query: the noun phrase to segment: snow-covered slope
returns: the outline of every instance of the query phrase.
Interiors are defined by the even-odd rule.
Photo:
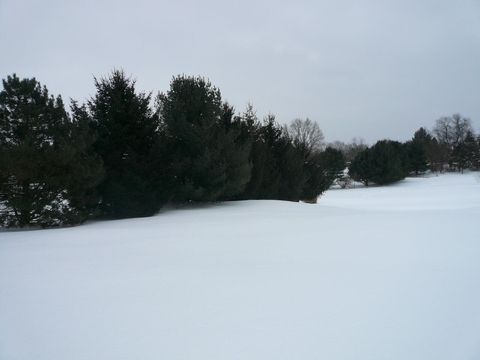
[[[477,174],[410,179],[393,186],[329,191],[314,205],[272,201],[233,202],[200,208],[167,211],[151,218],[96,223],[69,229],[17,232],[0,232],[0,360],[110,360],[132,359],[199,360],[334,359],[480,360],[480,182]]]

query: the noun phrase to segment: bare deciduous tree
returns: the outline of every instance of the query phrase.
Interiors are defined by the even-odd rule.
[[[459,114],[455,114],[448,117],[442,117],[436,120],[436,123],[434,127],[433,132],[440,143],[446,145],[451,148],[463,142],[465,139],[469,131],[473,131],[472,130],[471,120],[463,117]]]
[[[345,143],[341,141],[337,141],[328,144],[328,146],[341,151],[343,154],[347,163],[350,163],[355,157],[358,153],[364,150],[368,147],[362,138],[353,138],[350,143]]]
[[[307,154],[311,154],[317,151],[321,151],[325,146],[323,133],[318,124],[318,123],[307,118],[305,120],[297,118],[288,126],[287,130],[288,134],[291,138],[295,146],[301,148]]]

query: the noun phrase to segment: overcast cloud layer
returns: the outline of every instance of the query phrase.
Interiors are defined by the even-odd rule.
[[[328,140],[349,140],[353,137],[363,137],[368,143],[383,138],[404,140],[410,138],[415,130],[422,125],[431,128],[438,117],[458,112],[472,119],[478,131],[480,115],[480,0],[428,0],[250,1],[144,1],[89,1],[46,0],[42,1],[0,0],[0,74],[2,78],[14,72],[23,77],[34,76],[49,87],[51,92],[83,101],[94,93],[93,76],[105,75],[114,68],[122,68],[137,79],[139,89],[147,91],[165,91],[173,75],[181,73],[206,76],[221,89],[224,97],[240,111],[250,100],[261,116],[272,111],[282,123],[297,117],[309,117],[319,122]]]

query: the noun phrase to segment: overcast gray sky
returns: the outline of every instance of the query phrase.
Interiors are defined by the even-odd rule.
[[[305,1],[251,0],[234,1],[210,0],[196,1],[44,0],[40,1],[0,0],[0,74],[2,78],[14,72],[21,77],[35,77],[47,86],[51,92],[83,101],[94,93],[93,76],[105,75],[114,68],[122,68],[137,79],[138,89],[148,91],[166,90],[173,75],[181,73],[206,76],[221,89],[223,97],[241,111],[250,100],[260,116],[273,111],[281,124],[297,117],[309,117],[319,122],[328,140],[349,140],[353,137],[363,137],[368,143],[383,138],[406,140],[421,125],[431,128],[438,117],[458,112],[472,119],[477,130],[480,119],[480,0],[329,0]]]

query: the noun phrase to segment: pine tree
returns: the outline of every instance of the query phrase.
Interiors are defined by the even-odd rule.
[[[468,131],[466,136],[464,142],[466,149],[467,154],[466,159],[466,166],[470,169],[474,170],[478,168],[478,163],[480,156],[480,149],[479,144],[478,144],[474,134],[473,131]]]
[[[336,180],[343,176],[343,172],[346,167],[346,162],[343,153],[339,150],[334,149],[328,146],[321,154],[321,164],[324,169],[325,175],[327,179],[328,187],[330,187],[334,182]]]
[[[417,175],[421,172],[426,171],[428,167],[427,164],[427,150],[432,140],[431,136],[427,132],[423,127],[416,131],[412,140],[406,143],[408,158],[410,169],[412,171]]]
[[[361,181],[367,186],[372,182],[379,185],[383,185],[395,182],[405,178],[409,171],[409,166],[407,152],[404,145],[396,141],[383,140],[377,142],[375,145],[358,154],[352,163],[349,168],[349,172],[354,180]]]
[[[252,164],[252,173],[251,178],[246,187],[245,193],[240,197],[244,199],[277,199],[279,194],[281,184],[280,181],[280,173],[274,151],[274,145],[278,142],[282,135],[281,129],[277,126],[274,115],[269,114],[263,119],[263,123],[258,122],[255,116],[255,124],[252,132],[253,142],[250,157]]]
[[[461,172],[468,168],[473,169],[475,168],[476,163],[478,156],[478,146],[475,138],[473,132],[468,131],[463,141],[458,143],[453,149],[450,160],[452,166],[457,168]]]
[[[153,168],[154,158],[154,150],[158,140],[158,120],[150,107],[151,94],[137,93],[135,87],[135,81],[127,77],[123,71],[115,70],[109,77],[95,80],[97,93],[88,103],[89,116],[91,117],[91,126],[95,130],[96,136],[94,147],[104,163],[105,171],[105,177],[98,189],[101,199],[101,213],[107,218],[118,218],[148,216],[156,212],[164,201],[160,197],[160,190],[155,182],[157,169]]]
[[[410,169],[413,172],[417,175],[421,172],[427,171],[427,162],[426,158],[425,147],[421,143],[414,141],[410,141],[405,144],[407,150],[408,158]]]
[[[208,81],[199,77],[178,76],[173,79],[170,85],[170,90],[165,94],[161,94],[157,99],[161,123],[169,156],[167,161],[173,201],[177,202],[196,201],[213,201],[232,198],[242,192],[250,178],[250,165],[248,161],[250,143],[241,138],[241,126],[233,121],[233,109],[222,102],[220,91]]]
[[[100,179],[102,175],[101,162],[88,151],[88,141],[77,122],[71,120],[65,109],[61,97],[50,96],[46,87],[42,87],[35,79],[20,79],[14,74],[3,81],[4,90],[0,94],[0,175],[0,204],[4,208],[0,210],[0,222],[5,226],[21,227],[28,226],[38,226],[47,227],[80,222],[88,215],[84,204],[78,201],[79,195],[88,192]]]
[[[372,175],[374,171],[373,161],[371,159],[372,153],[369,147],[358,153],[357,154],[351,163],[349,167],[349,175],[353,180],[361,182],[368,187],[371,181]]]

